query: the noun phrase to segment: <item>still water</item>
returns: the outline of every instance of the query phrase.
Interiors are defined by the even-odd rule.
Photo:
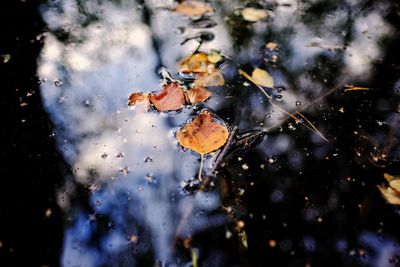
[[[177,8],[181,3],[159,0],[137,1],[87,1],[57,0],[41,6],[41,14],[48,27],[38,67],[43,102],[55,125],[54,131],[60,152],[72,168],[57,196],[59,205],[64,212],[65,224],[61,266],[364,266],[400,266],[399,209],[385,201],[375,185],[385,185],[384,173],[399,175],[399,111],[400,81],[397,66],[392,64],[393,46],[399,33],[395,24],[400,8],[391,1],[344,0],[340,1],[226,1],[207,1],[208,10],[202,14],[188,15]],[[137,106],[128,106],[129,95],[134,92],[148,93],[159,90],[167,71],[173,79],[188,83],[184,74],[179,73],[179,62],[197,51],[217,51],[224,58],[216,65],[224,77],[225,85],[208,87],[213,95],[206,102],[169,112],[145,111]],[[219,150],[206,155],[203,172],[209,183],[205,189],[196,185],[200,158],[197,154],[178,145],[175,134],[181,126],[205,108],[211,111],[228,126],[234,140],[240,140],[241,134],[250,131],[266,133],[261,139],[244,149],[240,148],[215,172]],[[251,74],[255,67],[267,71],[273,80],[273,86],[263,88],[272,100],[239,71]]]

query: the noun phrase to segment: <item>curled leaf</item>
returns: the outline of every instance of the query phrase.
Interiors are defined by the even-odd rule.
[[[223,146],[226,142],[228,138],[229,134],[228,130],[226,126],[218,122],[214,121],[213,115],[208,111],[203,111],[189,123],[184,125],[176,134],[179,144],[198,153],[202,155],[209,153],[218,149]]]
[[[221,71],[217,70],[214,71],[208,74],[207,73],[199,75],[195,80],[194,83],[195,86],[207,87],[210,86],[223,86],[225,83],[225,81]]]
[[[267,18],[269,15],[268,11],[263,9],[258,9],[250,7],[248,8],[244,8],[241,12],[243,19],[250,22],[256,22],[263,19]]]
[[[200,52],[189,56],[181,61],[179,64],[180,68],[179,70],[180,72],[189,73],[203,73],[212,72],[215,68],[214,64],[213,64],[208,60],[208,56],[204,53]]]
[[[185,98],[183,90],[177,83],[169,83],[171,84],[164,85],[161,91],[154,93],[150,95],[150,100],[157,110],[162,112],[164,111],[177,110],[181,108],[185,103]]]
[[[200,102],[202,102],[209,98],[212,94],[212,93],[203,87],[199,86],[195,87],[194,87],[187,92],[187,96],[188,96],[190,102],[193,104]]]
[[[199,1],[195,1],[194,0],[190,1],[184,1],[180,3],[175,7],[174,11],[189,17],[195,17],[202,16],[209,13],[213,13],[214,9],[207,3]]]
[[[259,85],[266,87],[273,88],[274,86],[274,82],[272,76],[269,75],[268,72],[259,68],[255,68],[253,72],[252,73],[252,79]]]

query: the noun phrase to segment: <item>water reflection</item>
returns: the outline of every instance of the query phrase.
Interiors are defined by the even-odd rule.
[[[279,216],[281,208],[297,209],[295,220],[312,225],[321,223],[339,209],[341,198],[346,198],[348,183],[338,185],[327,178],[323,193],[331,197],[319,196],[320,192],[309,192],[317,202],[302,207],[296,199],[298,192],[308,192],[302,172],[310,173],[309,161],[319,164],[328,159],[339,165],[346,159],[336,147],[335,125],[328,119],[341,113],[339,107],[333,108],[327,97],[338,92],[345,84],[364,83],[368,86],[375,74],[374,64],[384,59],[385,47],[381,41],[394,35],[395,30],[384,18],[391,8],[390,1],[382,1],[367,8],[363,1],[342,1],[338,4],[332,3],[289,1],[248,1],[210,1],[217,13],[201,23],[167,10],[174,5],[169,1],[150,0],[139,3],[131,1],[83,1],[61,0],[42,7],[42,14],[49,28],[39,63],[38,73],[41,79],[41,91],[44,104],[56,125],[55,131],[60,149],[73,171],[58,195],[60,205],[65,211],[67,220],[62,257],[62,266],[130,266],[141,265],[190,264],[192,258],[176,247],[176,241],[209,232],[220,246],[198,246],[201,261],[212,266],[236,265],[239,260],[228,258],[235,249],[223,247],[237,227],[237,219],[255,216],[265,221],[267,211],[280,218],[265,227],[277,224],[290,230],[293,214]],[[257,148],[250,158],[241,159],[227,167],[216,181],[222,189],[190,194],[181,189],[195,177],[198,166],[198,156],[179,150],[173,133],[197,110],[186,108],[182,112],[158,113],[144,113],[137,107],[127,108],[128,95],[135,91],[150,92],[160,88],[159,67],[164,66],[173,74],[177,72],[177,62],[198,48],[197,38],[181,43],[205,30],[214,34],[215,38],[202,44],[201,50],[216,49],[228,58],[222,69],[228,85],[215,89],[214,95],[205,105],[213,110],[226,121],[244,130],[258,128],[271,133]],[[237,73],[239,67],[250,73],[253,67],[265,68],[272,75],[275,85],[269,92],[286,111],[305,111],[331,142],[325,142],[318,134],[307,131],[299,121],[288,121],[288,116],[271,105],[257,89]],[[385,245],[375,246],[379,237],[372,233],[362,233],[359,238],[363,246],[376,251],[362,260],[373,266],[391,266],[386,260],[399,252],[392,239],[380,241]],[[307,253],[315,253],[325,246],[319,237],[308,234],[292,239],[277,235],[280,250],[291,255],[301,248]],[[243,21],[239,12],[246,4],[271,10],[271,18],[253,23]],[[270,192],[255,200],[260,204],[244,203],[239,197],[258,190]],[[399,113],[391,112],[385,118],[385,123],[395,131]],[[250,246],[257,247],[260,242],[249,226],[248,233]],[[336,243],[338,253],[349,253],[345,240]],[[206,172],[210,175],[213,159],[214,154],[206,161]],[[276,42],[278,49],[268,49],[267,42]],[[381,111],[389,112],[386,103],[379,103]],[[338,211],[336,226],[344,215]],[[241,265],[253,265],[250,261]],[[334,187],[326,189],[331,182]]]

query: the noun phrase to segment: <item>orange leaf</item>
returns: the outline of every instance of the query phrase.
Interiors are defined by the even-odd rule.
[[[160,91],[156,93],[152,93],[150,96],[150,100],[157,110],[162,112],[164,111],[177,110],[181,108],[185,103],[185,98],[183,90],[177,83],[169,83],[171,84],[164,85],[161,91]]]
[[[214,64],[210,62],[209,61],[208,56],[204,53],[200,52],[189,56],[181,61],[179,64],[180,68],[179,72],[192,73],[203,73],[212,72],[215,68]]]
[[[228,130],[226,126],[220,123],[213,120],[213,115],[208,111],[203,111],[189,123],[183,126],[176,134],[179,144],[196,152],[202,155],[209,153],[218,149],[225,144],[228,138],[229,134]]]
[[[200,1],[195,1],[191,0],[193,1],[185,1],[177,5],[174,10],[176,12],[185,15],[189,17],[196,17],[201,16],[208,13],[213,13],[214,11],[212,7],[208,4]]]
[[[212,93],[203,87],[201,86],[198,86],[194,87],[187,92],[188,97],[190,102],[193,104],[204,101],[209,98],[212,94]]]
[[[145,102],[146,106],[146,110],[148,110],[150,107],[150,103],[149,96],[148,94],[140,93],[132,93],[129,97],[129,106],[133,106],[140,103]]]
[[[195,86],[200,86],[204,87],[211,86],[223,86],[225,83],[225,81],[222,74],[219,70],[217,70],[207,74],[207,73],[199,75],[195,80],[194,83]]]

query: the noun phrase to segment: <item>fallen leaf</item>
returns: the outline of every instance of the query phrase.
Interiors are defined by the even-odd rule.
[[[204,53],[200,52],[189,56],[181,61],[179,64],[180,68],[179,70],[180,72],[189,73],[203,73],[212,72],[215,68],[214,64],[212,63],[208,60],[208,56]]]
[[[226,126],[220,123],[213,120],[214,116],[208,111],[203,111],[189,123],[184,125],[176,134],[179,144],[198,153],[202,155],[209,153],[218,149],[223,146],[226,142],[228,138],[229,134],[228,130]]]
[[[274,50],[278,47],[277,43],[273,42],[269,42],[266,44],[266,48],[271,49],[269,50]]]
[[[150,96],[150,100],[151,102],[157,110],[162,112],[164,111],[177,110],[182,108],[182,107],[185,103],[185,98],[183,89],[176,83],[171,83],[163,86],[162,90],[156,93],[151,94]]]
[[[274,86],[274,82],[272,76],[269,75],[266,71],[256,67],[252,73],[252,79],[258,84],[265,87],[273,88]]]
[[[194,104],[200,102],[202,102],[209,98],[212,94],[212,93],[203,87],[201,86],[198,86],[191,88],[187,93],[190,103]]]
[[[213,51],[211,52],[207,55],[208,61],[215,64],[215,63],[219,62],[222,58],[221,54],[216,51]]]
[[[129,97],[129,106],[134,106],[136,103],[144,101],[147,99],[148,99],[148,95],[143,93],[132,93]]]
[[[268,11],[263,9],[258,9],[250,7],[249,8],[245,8],[241,11],[242,17],[243,15],[244,20],[251,22],[256,22],[263,19],[267,18],[269,15]]]
[[[400,176],[391,175],[387,173],[384,173],[384,177],[387,181],[388,182],[390,187],[399,194],[400,194]]]
[[[380,191],[382,195],[389,204],[398,205],[400,205],[400,194],[398,193],[390,187],[386,187],[388,188],[382,186],[378,186],[378,188]]]
[[[176,12],[184,15],[190,17],[195,17],[202,16],[208,13],[213,13],[214,9],[207,3],[199,1],[183,1],[176,6],[174,10]]]
[[[221,72],[222,71],[216,70],[212,72],[208,74],[209,73],[202,74],[197,77],[194,82],[194,85],[197,86],[203,87],[214,86],[222,86],[225,84],[225,80]]]

